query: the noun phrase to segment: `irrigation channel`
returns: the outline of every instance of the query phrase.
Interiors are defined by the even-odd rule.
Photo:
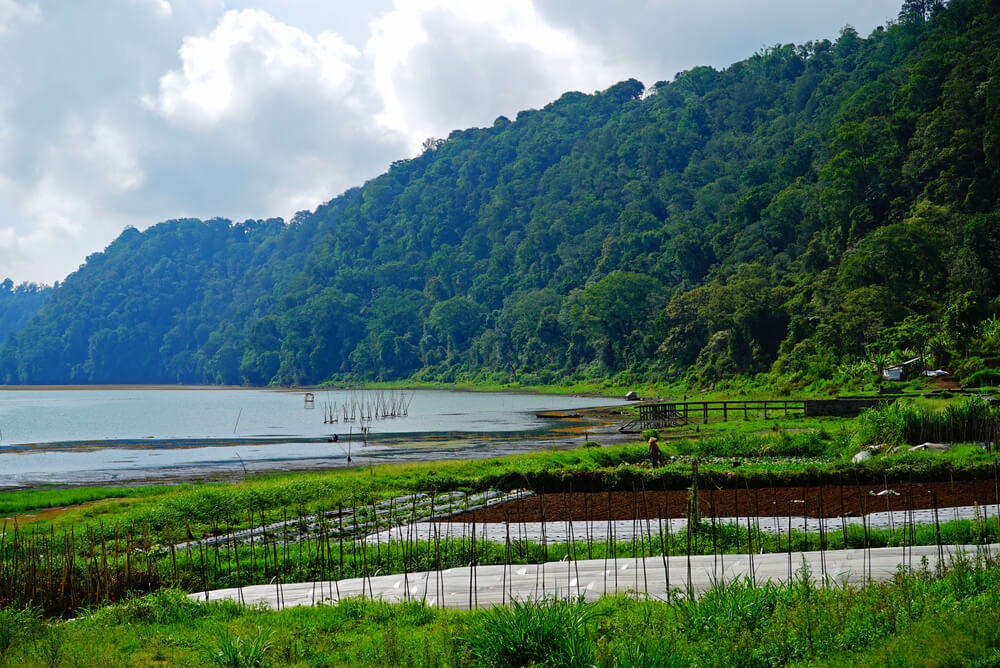
[[[995,479],[974,481],[714,489],[576,491],[567,483],[564,490],[497,490],[419,494],[317,510],[263,512],[250,508],[215,513],[206,531],[204,517],[112,526],[88,524],[58,534],[6,522],[0,528],[0,605],[37,605],[52,615],[73,615],[85,608],[168,586],[181,588],[202,599],[225,597],[280,606],[357,595],[422,600],[430,604],[463,607],[501,602],[515,596],[587,595],[622,592],[653,596],[692,595],[723,578],[748,578],[754,581],[790,580],[806,566],[819,583],[861,582],[890,577],[896,568],[946,563],[958,545],[980,560],[1000,557],[1000,483]]]

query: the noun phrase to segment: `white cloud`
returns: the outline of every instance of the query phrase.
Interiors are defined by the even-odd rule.
[[[144,183],[144,174],[130,140],[112,125],[102,121],[89,124],[74,118],[42,151],[38,165],[39,177],[31,183],[20,184],[9,178],[0,178],[0,200],[13,205],[32,221],[31,225],[18,229],[8,226],[0,228],[0,258],[16,266],[32,259],[57,260],[62,266],[73,267],[82,260],[78,244],[87,237],[92,221],[98,220],[114,229],[120,229],[129,223],[127,218],[115,212],[114,199],[123,193],[138,189]],[[44,278],[29,271],[25,278],[34,279]]]
[[[128,137],[111,124],[103,121],[99,121],[89,126],[74,124],[68,130],[70,151],[76,157],[81,168],[85,169],[89,167],[91,171],[101,182],[101,191],[120,192],[134,189],[143,184],[145,176],[140,166],[135,150]],[[57,152],[53,149],[53,160],[63,160],[67,149],[63,148]]]
[[[535,0],[538,10],[551,24],[571,32],[607,55],[608,61],[620,73],[626,72],[650,85],[660,80],[671,80],[677,72],[699,65],[723,67],[747,57],[763,47],[835,37],[842,26],[852,24],[864,35],[896,15],[902,0],[702,0],[634,0],[630,2],[589,2],[577,0]]]
[[[426,136],[446,136],[452,129],[491,124],[496,116],[546,104],[568,90],[593,91],[634,75],[648,84],[698,64],[726,65],[770,44],[833,35],[846,22],[865,32],[895,12],[900,0],[768,0],[684,2],[678,0],[606,2],[602,0],[371,0],[365,3],[316,3],[282,0],[109,0],[95,2],[0,0],[0,189],[0,279],[56,281],[78,265],[86,255],[105,246],[127,224],[143,227],[169,217],[285,217],[315,205],[383,171],[391,161],[412,154]]]
[[[478,3],[459,0],[397,0],[393,9],[375,19],[365,50],[372,63],[373,80],[384,107],[378,118],[380,122],[407,135],[413,147],[429,134],[445,134],[451,129],[490,123],[499,114],[510,114],[526,107],[542,105],[570,88],[594,89],[614,83],[614,74],[604,66],[602,55],[566,30],[554,28],[539,13],[531,0],[514,0],[504,3]]]
[[[4,33],[12,26],[19,23],[30,23],[38,21],[41,16],[41,11],[39,7],[36,3],[21,3],[16,0],[0,0],[0,34]]]
[[[162,19],[170,19],[173,15],[173,7],[168,0],[130,0],[147,11],[152,11],[156,16]]]
[[[157,95],[144,98],[145,105],[173,127],[178,140],[172,150],[186,148],[193,156],[206,157],[184,178],[201,179],[213,189],[213,193],[195,192],[195,199],[230,203],[228,210],[208,212],[195,206],[184,212],[202,216],[220,213],[234,217],[291,216],[295,211],[314,206],[382,171],[406,150],[401,135],[372,121],[380,109],[361,53],[334,32],[324,31],[314,35],[279,21],[263,10],[227,11],[208,35],[185,37],[179,50],[180,65],[160,77]],[[201,170],[213,169],[222,156],[229,159],[228,175],[206,174]]]
[[[252,115],[256,103],[270,92],[290,84],[300,87],[300,94],[319,95],[334,99],[347,94],[358,74],[356,63],[360,53],[334,33],[324,32],[314,37],[304,31],[277,21],[265,12],[257,10],[230,11],[225,13],[213,31],[206,37],[186,37],[179,51],[182,66],[160,77],[158,98],[146,98],[146,103],[168,119],[186,123],[212,125],[227,117]]]

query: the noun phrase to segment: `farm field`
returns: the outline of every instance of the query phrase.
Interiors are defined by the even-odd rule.
[[[994,407],[981,397],[957,397],[939,403],[903,399],[855,417],[809,418],[793,415],[666,428],[636,436],[637,443],[552,450],[495,459],[379,465],[323,472],[250,476],[235,482],[190,482],[175,486],[25,490],[5,493],[0,554],[0,636],[9,666],[94,655],[87,634],[108,633],[120,662],[236,661],[226,665],[369,660],[392,664],[495,665],[514,643],[521,657],[568,653],[565,664],[635,665],[715,656],[684,615],[708,614],[716,631],[742,647],[740,607],[754,601],[761,635],[786,615],[807,615],[803,645],[776,651],[769,661],[841,660],[848,635],[862,634],[849,648],[871,658],[945,613],[940,601],[864,618],[872,598],[919,590],[929,598],[963,581],[961,595],[951,593],[953,610],[970,615],[997,596],[995,558],[1000,552],[1000,480],[993,443],[964,438],[998,416]],[[674,640],[650,643],[643,656],[626,653],[624,633],[650,634],[637,623],[637,614],[677,629]],[[955,652],[987,661],[995,642],[971,625]],[[473,628],[510,624],[512,637],[487,647]],[[567,648],[560,637],[520,626],[572,625],[579,637]],[[942,447],[911,450],[922,433],[955,436]],[[643,439],[657,433],[665,462],[653,468]],[[807,621],[825,605],[838,610],[835,623]],[[287,619],[302,627],[289,635]]]

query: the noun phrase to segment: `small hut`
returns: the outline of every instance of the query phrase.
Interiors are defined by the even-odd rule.
[[[919,372],[922,365],[922,357],[916,357],[895,365],[889,366],[883,369],[882,375],[885,380],[892,381],[903,381],[914,374]]]

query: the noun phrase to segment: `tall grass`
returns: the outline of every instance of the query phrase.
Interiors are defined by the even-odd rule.
[[[887,406],[874,408],[866,411],[858,418],[854,441],[859,446],[881,444],[893,446],[918,444],[927,441],[947,443],[964,442],[976,442],[985,443],[991,448],[995,446],[1000,435],[1000,409],[981,397],[973,396],[945,406],[942,410],[920,407],[908,400],[897,401]]]
[[[514,601],[510,606],[494,608],[471,617],[468,631],[457,639],[463,645],[472,661],[479,665],[497,666],[505,668],[534,665],[559,666],[570,668],[591,666],[595,663],[596,653],[587,628],[597,615],[594,608],[579,601],[550,600],[546,601]]]
[[[27,638],[32,638],[42,625],[42,615],[40,609],[30,606],[20,608],[0,607],[0,656],[2,656],[9,650],[11,646]]]
[[[206,664],[228,668],[258,668],[268,664],[268,654],[272,646],[271,634],[263,629],[258,629],[256,633],[246,638],[225,633],[220,636],[216,644],[205,652]]]
[[[699,440],[681,441],[673,445],[680,454],[690,455],[725,457],[796,457],[813,458],[838,455],[843,448],[842,437],[832,435],[824,431],[813,431],[793,432],[781,431],[774,434],[736,433],[706,438]]]

